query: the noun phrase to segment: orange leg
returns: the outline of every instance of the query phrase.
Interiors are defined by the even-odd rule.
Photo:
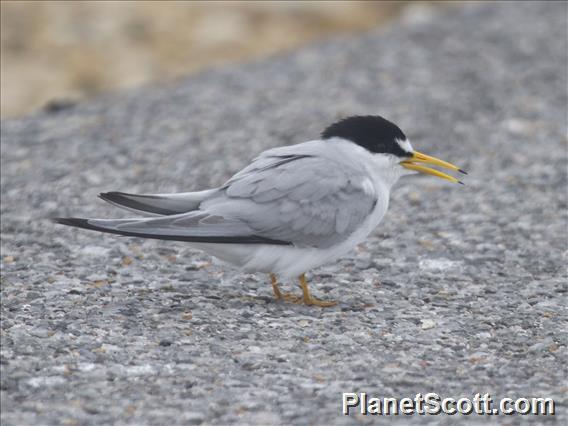
[[[307,305],[312,305],[322,307],[329,307],[334,306],[338,303],[335,301],[326,301],[317,299],[311,296],[308,288],[308,284],[304,274],[302,274],[299,279],[303,294],[303,303]]]
[[[302,298],[291,293],[282,293],[278,286],[278,282],[277,278],[275,274],[271,273],[270,276],[272,286],[274,294],[276,299],[290,302],[295,303],[302,303]]]

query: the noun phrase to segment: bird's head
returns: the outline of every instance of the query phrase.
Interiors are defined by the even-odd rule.
[[[463,184],[461,180],[426,165],[430,165],[466,174],[466,172],[451,163],[426,155],[414,150],[401,129],[393,123],[380,116],[352,116],[337,122],[326,128],[322,134],[322,139],[339,138],[350,141],[364,148],[383,162],[389,165],[398,176],[418,172],[433,175],[451,182]]]

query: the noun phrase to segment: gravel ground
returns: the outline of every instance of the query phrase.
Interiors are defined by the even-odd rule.
[[[412,397],[419,392],[455,398],[488,392],[493,397],[553,397],[558,404],[556,417],[493,417],[502,424],[563,422],[566,400],[566,293],[567,227],[566,124],[567,3],[510,2],[472,5],[437,15],[416,14],[386,31],[328,41],[293,53],[239,66],[219,69],[165,86],[112,95],[87,104],[61,106],[39,114],[2,122],[2,425],[61,424],[354,424],[408,419],[341,416],[341,392],[366,392],[375,396]],[[323,126],[338,117],[358,113],[380,113],[400,124],[418,149],[464,166],[470,171],[465,188],[428,177],[405,178],[395,189],[387,218],[367,242],[341,261],[310,272],[314,295],[341,301],[337,307],[324,309],[275,302],[265,275],[244,275],[211,261],[207,255],[179,243],[122,238],[55,226],[45,218],[53,216],[127,216],[95,197],[102,190],[157,192],[195,190],[221,183],[264,148],[315,138]],[[425,424],[486,423],[483,417],[422,416],[411,419]]]

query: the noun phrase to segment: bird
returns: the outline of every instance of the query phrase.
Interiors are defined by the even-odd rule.
[[[219,187],[193,192],[162,194],[134,194],[114,191],[99,194],[100,199],[143,216],[124,219],[54,218],[55,223],[124,236],[182,241],[248,273],[259,272],[268,274],[275,298],[283,301],[320,307],[335,306],[337,301],[317,299],[311,293],[304,273],[341,257],[366,239],[382,220],[388,208],[391,188],[403,176],[418,173],[429,174],[454,183],[464,184],[460,180],[431,166],[466,174],[464,170],[450,163],[414,150],[408,138],[396,124],[378,115],[359,115],[344,118],[328,126],[317,139],[297,144],[268,149]],[[282,292],[279,286],[282,279],[298,279],[303,295]]]

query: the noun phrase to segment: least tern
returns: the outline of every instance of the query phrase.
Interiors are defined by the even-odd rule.
[[[270,149],[262,153],[220,187],[202,191],[170,194],[132,194],[120,192],[101,193],[100,198],[114,205],[153,217],[111,219],[56,218],[55,222],[76,227],[128,236],[183,241],[247,272],[262,272],[270,274],[273,291],[277,299],[323,307],[332,306],[337,302],[318,300],[310,294],[304,272],[344,255],[367,237],[381,221],[387,211],[391,189],[401,176],[421,172],[457,183],[461,181],[428,165],[465,173],[455,165],[415,151],[405,135],[397,125],[379,116],[351,116],[326,127],[319,139],[298,144]],[[278,285],[277,276],[283,278],[298,277],[303,296],[282,293]]]

